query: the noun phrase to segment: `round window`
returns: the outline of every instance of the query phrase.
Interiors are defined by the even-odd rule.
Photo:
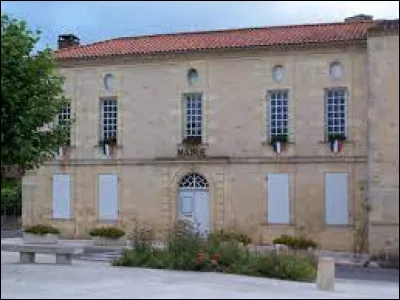
[[[113,75],[111,74],[106,74],[104,77],[104,88],[109,91],[113,90],[114,88],[115,83],[115,79]]]
[[[341,77],[343,73],[343,69],[340,63],[338,62],[332,62],[330,66],[330,75],[333,79],[337,79]]]
[[[188,78],[189,84],[193,84],[197,83],[198,79],[198,74],[197,70],[192,68],[188,72]]]
[[[285,76],[285,70],[283,66],[282,65],[278,65],[274,67],[272,73],[273,79],[278,82],[282,81]]]

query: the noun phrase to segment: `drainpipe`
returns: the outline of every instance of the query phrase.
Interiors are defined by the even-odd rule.
[[[366,212],[367,231],[366,234],[368,238],[368,252],[370,252],[370,243],[369,234],[371,229],[370,216],[371,211],[372,207],[371,198],[371,170],[372,166],[371,131],[371,108],[373,104],[372,93],[370,79],[371,68],[372,70],[371,63],[370,54],[368,44],[368,35],[367,38],[367,52],[366,63],[368,69],[366,73],[367,85],[367,113],[366,134],[367,157],[366,178],[366,195],[365,204],[368,209]]]

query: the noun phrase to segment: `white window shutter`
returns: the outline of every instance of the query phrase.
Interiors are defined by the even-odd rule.
[[[118,220],[118,176],[114,174],[99,174],[99,187],[98,193],[99,201],[98,206],[99,220]]]
[[[57,219],[69,219],[71,216],[71,198],[70,200],[71,192],[70,175],[66,174],[54,174],[53,177],[53,203],[52,218]]]
[[[267,222],[270,224],[286,224],[290,223],[290,209],[289,186],[289,174],[285,173],[270,173],[267,178],[268,184],[268,188],[267,195],[268,193],[267,215]]]
[[[349,222],[349,216],[348,212],[349,208],[348,193],[348,173],[325,173],[325,212],[326,224],[333,225],[347,225]]]

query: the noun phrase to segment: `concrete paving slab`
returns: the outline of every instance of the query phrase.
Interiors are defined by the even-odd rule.
[[[1,252],[1,299],[20,299],[39,298],[50,299],[83,298],[87,299],[94,298],[104,299],[131,298],[165,299],[180,298],[192,299],[196,298],[215,299],[226,298],[237,299],[241,298],[274,299],[304,299],[308,298],[317,299],[399,299],[399,285],[393,283],[348,281],[338,280],[334,292],[317,291],[314,283],[301,283],[243,276],[220,274],[143,269],[137,268],[117,268],[101,262],[77,261],[71,266],[61,266],[49,264],[54,262],[54,257],[45,254],[36,256],[38,264],[32,265],[17,264],[19,258],[17,253]]]

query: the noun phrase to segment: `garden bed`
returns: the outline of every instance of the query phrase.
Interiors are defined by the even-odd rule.
[[[27,244],[54,244],[58,243],[58,237],[59,233],[60,233],[58,229],[51,226],[43,225],[39,224],[37,225],[31,226],[24,229],[23,234],[23,242]]]
[[[285,253],[279,254],[273,252],[267,253],[261,253],[253,252],[236,241],[220,240],[216,238],[202,239],[195,234],[172,231],[167,240],[165,247],[162,249],[153,247],[151,241],[143,241],[136,239],[131,248],[124,250],[122,257],[113,262],[113,266],[137,267],[208,272],[216,272],[245,275],[311,282],[315,280],[316,274],[316,261],[314,256],[310,254]]]

